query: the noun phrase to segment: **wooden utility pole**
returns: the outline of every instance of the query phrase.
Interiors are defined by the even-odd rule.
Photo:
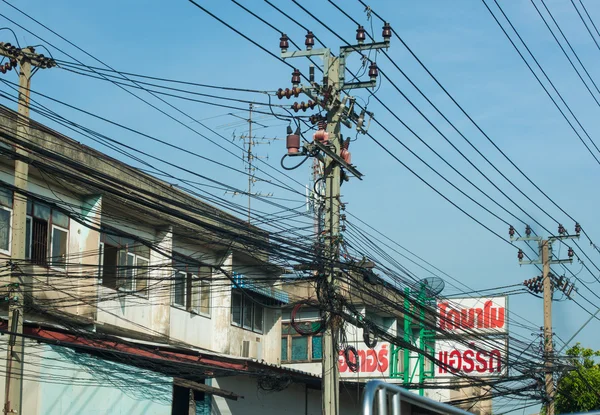
[[[7,350],[4,413],[22,414],[22,409],[24,350],[23,325],[24,315],[25,291],[23,281],[23,274],[19,267],[26,258],[26,212],[27,202],[26,193],[28,186],[28,164],[24,160],[28,155],[27,151],[20,146],[14,146],[17,156],[15,160],[14,177],[14,186],[18,190],[14,192],[11,237],[11,256],[12,266],[10,280],[9,310],[8,321],[10,335]],[[27,140],[29,136],[29,120],[30,83],[32,74],[32,66],[36,68],[49,68],[56,65],[53,60],[36,54],[33,47],[17,48],[7,43],[0,43],[0,55],[7,57],[18,63],[19,73],[18,114],[16,125],[16,135],[18,140]]]
[[[525,232],[527,236],[514,238],[515,230],[511,225],[508,232],[512,241],[538,241],[538,258],[533,260],[524,260],[524,253],[519,248],[518,257],[520,265],[542,265],[542,271],[541,282],[543,294],[543,311],[544,325],[543,330],[545,375],[544,390],[546,398],[546,415],[554,415],[555,411],[555,405],[554,400],[555,392],[554,377],[553,379],[554,367],[553,336],[552,323],[552,302],[555,282],[551,270],[551,265],[556,264],[572,263],[574,255],[574,251],[569,246],[568,253],[569,259],[552,259],[552,246],[553,242],[571,239],[578,239],[581,228],[578,223],[575,226],[575,235],[568,235],[564,227],[559,224],[558,231],[558,235],[544,239],[538,236],[531,236],[532,230],[528,225]],[[540,277],[524,282],[524,284],[536,292],[539,292],[539,283]],[[562,285],[558,281],[558,288],[568,296],[567,285]]]

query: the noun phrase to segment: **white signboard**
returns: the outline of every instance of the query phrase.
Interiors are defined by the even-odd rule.
[[[389,371],[391,356],[391,348],[389,343],[383,342],[378,342],[375,348],[371,349],[366,346],[364,342],[352,342],[348,343],[357,349],[359,357],[359,365],[358,372],[354,372],[350,370],[343,351],[340,352],[338,363],[341,378],[389,378]],[[354,354],[349,355],[351,363],[355,362]]]
[[[436,358],[443,363],[435,368],[435,377],[452,377],[458,375],[474,377],[497,377],[506,375],[507,371],[507,341],[506,337],[496,337],[470,342],[466,339],[459,342],[455,340],[436,340]]]
[[[439,330],[453,333],[454,334],[462,333],[467,334],[504,334],[508,333],[507,317],[507,296],[495,297],[471,298],[440,300],[437,304],[438,315],[437,318],[437,326]]]

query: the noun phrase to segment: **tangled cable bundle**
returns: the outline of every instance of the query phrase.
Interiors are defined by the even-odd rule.
[[[292,378],[287,375],[280,375],[266,374],[260,376],[257,380],[257,385],[259,389],[268,392],[279,392],[285,390],[292,382]]]
[[[358,370],[360,366],[360,360],[358,352],[356,348],[350,345],[349,345],[345,347],[344,351],[344,355],[346,362],[347,365],[350,370],[350,371],[355,373],[359,371]],[[354,360],[351,360],[350,357],[351,354],[354,355]]]
[[[368,323],[364,325],[363,330],[363,338],[364,342],[368,348],[375,348],[378,342],[378,339],[374,333],[371,335],[370,323],[369,325]]]
[[[295,331],[302,335],[312,335],[320,333],[324,331],[327,325],[325,317],[322,314],[319,322],[313,322],[309,323],[311,327],[309,330],[306,329],[300,324],[296,321],[296,317],[299,310],[304,306],[308,306],[313,305],[309,302],[302,302],[295,305],[291,313],[291,324]]]

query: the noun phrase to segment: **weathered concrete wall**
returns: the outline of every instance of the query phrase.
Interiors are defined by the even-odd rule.
[[[105,361],[58,346],[53,346],[26,340],[25,346],[27,351],[25,357],[22,414],[33,415],[77,415],[81,414],[154,415],[171,415],[172,378],[157,375],[131,366]],[[7,344],[5,335],[0,340],[0,348],[4,354]],[[4,392],[5,384],[5,377],[0,375],[0,388]]]
[[[320,389],[307,388],[306,385],[293,383],[281,392],[266,392],[259,389],[256,379],[244,376],[213,379],[213,386],[236,392],[245,398],[235,401],[213,396],[212,415],[237,415],[241,414],[248,415],[280,414],[293,415],[321,415],[321,393]],[[346,388],[341,390],[340,403],[340,413],[346,415],[357,415],[362,414],[359,403],[362,395],[356,390]]]

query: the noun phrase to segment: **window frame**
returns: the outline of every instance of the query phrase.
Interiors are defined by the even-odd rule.
[[[265,326],[265,307],[256,303],[256,302],[249,299],[248,297],[238,290],[232,288],[231,301],[231,306],[230,310],[231,316],[230,321],[233,326],[255,333],[263,335]],[[239,296],[241,300],[240,303],[240,324],[234,322],[233,305],[233,296]],[[262,308],[261,328],[257,329],[255,326],[255,320],[256,308]],[[244,323],[245,315],[245,309],[247,305],[248,301],[251,307],[251,311],[250,326],[248,326]]]
[[[0,248],[0,253],[6,254],[7,255],[11,255],[12,238],[13,222],[13,208],[0,204],[0,209],[5,210],[9,212],[8,239],[8,246],[6,250]]]
[[[32,250],[33,236],[33,217],[27,213],[26,218],[26,233],[25,231],[26,239],[26,247],[25,258],[29,260],[31,259]],[[27,241],[27,229],[29,226],[29,237]],[[27,250],[27,243],[29,243],[29,250]]]
[[[286,339],[287,343],[286,353],[288,358],[284,360],[280,354],[281,363],[291,364],[292,363],[305,363],[322,362],[323,357],[319,358],[313,358],[313,338],[321,338],[321,342],[323,337],[322,333],[306,335],[304,335],[297,333],[291,324],[291,322],[282,322],[282,333],[284,332],[283,327],[284,325],[288,325],[296,334],[282,334],[282,339]],[[293,338],[298,338],[302,337],[307,339],[307,359],[292,359],[292,348]],[[309,323],[319,322],[317,321],[304,321],[304,320],[300,322]]]
[[[29,241],[29,250],[25,252],[27,260],[32,260],[34,235],[34,219],[45,222],[46,226],[46,250],[43,264],[35,262],[35,265],[50,268],[61,271],[66,272],[66,266],[56,265],[52,263],[52,250],[54,239],[54,230],[55,228],[66,233],[65,262],[69,255],[70,230],[71,220],[69,215],[51,205],[35,200],[27,199],[26,214],[26,218],[25,222],[26,226],[25,235],[27,232],[27,226],[30,230]],[[58,212],[66,217],[66,227],[54,223],[53,216],[54,212]],[[36,215],[36,205],[48,208],[48,217],[46,218]]]
[[[47,257],[48,261],[47,262],[48,266],[52,268],[57,270],[66,271],[66,266],[67,260],[69,256],[69,230],[57,225],[54,225],[50,220],[48,223],[50,232],[49,237],[50,241],[49,242]],[[65,263],[63,264],[55,265],[53,260],[54,256],[53,255],[54,233],[55,229],[63,232],[66,234],[65,243]],[[30,233],[33,234],[33,231]]]
[[[187,290],[188,272],[177,269],[174,275],[173,282],[171,289],[171,306],[182,309],[186,309],[187,295]],[[175,300],[176,295],[175,290],[177,280],[177,276],[181,274],[183,277],[183,304],[176,303]]]
[[[148,285],[150,269],[150,259],[138,254],[135,254],[134,265],[134,276],[133,274],[134,293],[135,293],[145,298],[149,298],[149,289]],[[145,281],[145,285],[142,289],[138,287],[138,282],[141,278],[140,277],[140,271],[142,271],[143,278]],[[145,261],[146,265],[143,267],[139,265],[139,260]]]
[[[125,236],[114,235],[111,233],[101,232],[99,247],[99,277],[101,285],[107,288],[112,289],[139,296],[143,298],[149,298],[148,281],[148,275],[150,271],[150,259],[151,255],[148,251],[148,257],[137,252],[138,243]],[[104,257],[107,246],[116,249],[115,287],[109,287],[105,285],[104,270]],[[146,286],[140,289],[138,286],[138,273],[142,270],[138,265],[139,259],[147,262],[147,269],[145,272]],[[128,265],[128,258],[132,258],[132,266]],[[127,281],[130,279],[131,286],[127,287]],[[122,243],[121,238],[125,239],[127,243]],[[123,256],[125,263],[120,263]],[[128,273],[132,273],[129,278]]]
[[[212,293],[210,280],[192,273],[188,273],[189,280],[188,285],[191,291],[189,298],[190,300],[188,305],[186,308],[192,313],[207,317],[211,316]],[[202,310],[204,297],[208,296],[208,309],[206,312]],[[197,296],[195,297],[196,292]]]
[[[185,263],[174,261],[173,267],[175,271],[174,275],[185,275],[184,284],[184,304],[179,304],[174,302],[175,292],[175,278],[170,290],[171,296],[170,302],[171,306],[184,310],[192,314],[208,318],[211,318],[212,294],[212,286],[211,282],[213,270],[211,266],[205,265],[192,267]],[[203,302],[206,298],[207,295],[208,303],[206,312],[202,311],[203,306]]]

